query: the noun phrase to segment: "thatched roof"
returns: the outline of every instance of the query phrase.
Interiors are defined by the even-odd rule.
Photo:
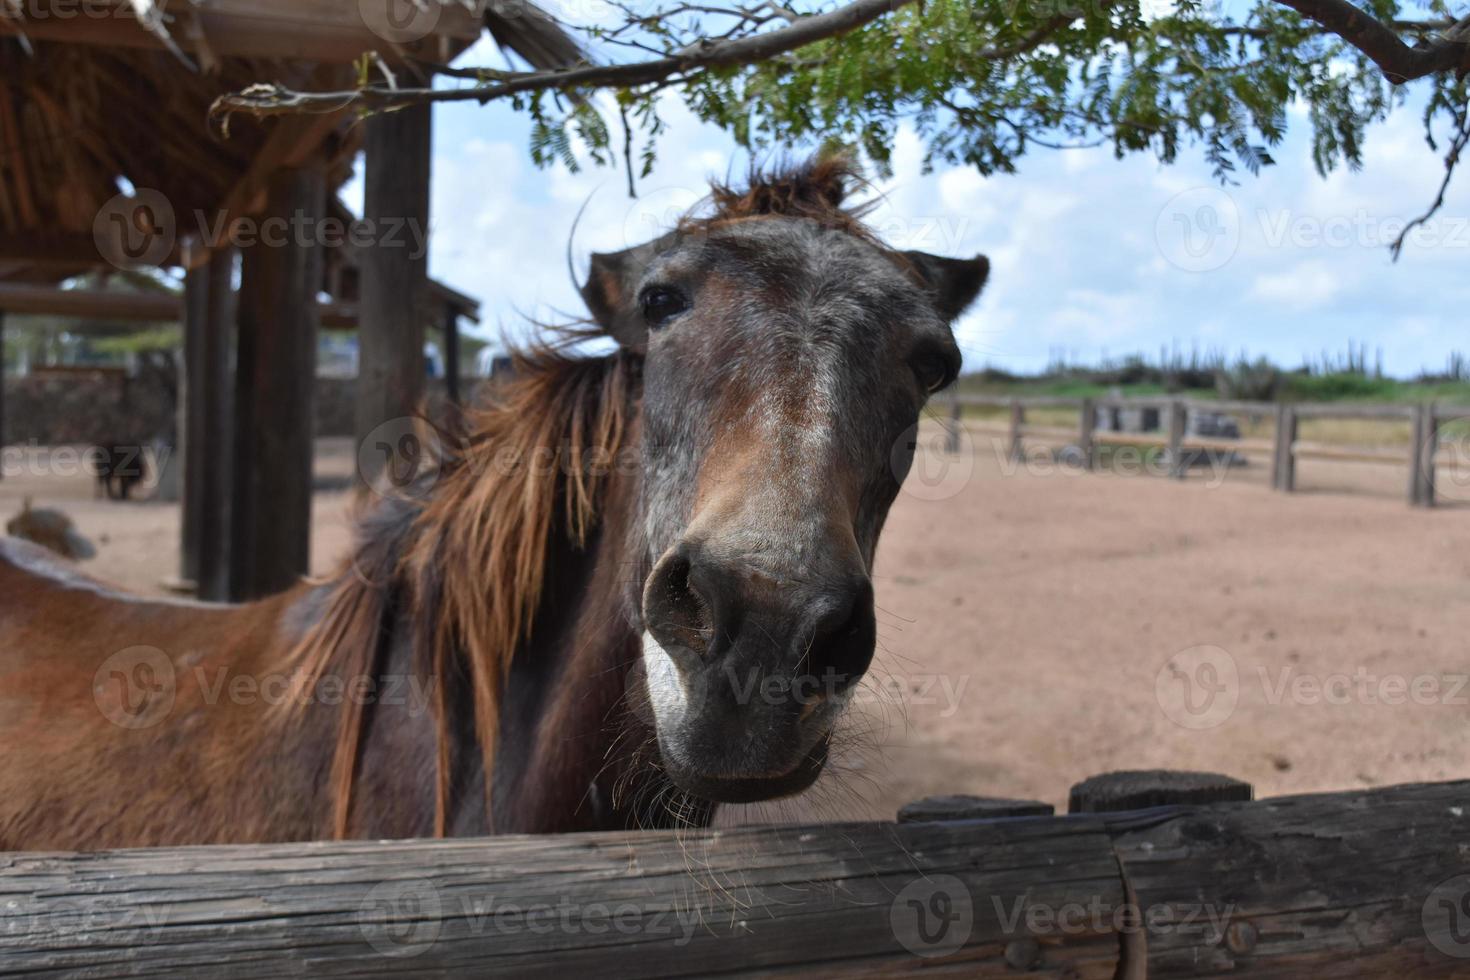
[[[193,227],[195,212],[245,214],[258,205],[268,172],[315,155],[327,159],[332,191],[347,179],[362,130],[348,117],[305,117],[259,122],[235,116],[227,138],[210,132],[206,113],[217,96],[266,80],[310,88],[351,87],[355,75],[352,60],[372,49],[400,72],[413,72],[415,61],[448,62],[488,28],[498,42],[540,68],[578,61],[580,50],[548,17],[521,4],[511,19],[490,11],[479,18],[468,3],[452,0],[437,11],[432,30],[420,38],[393,44],[366,26],[359,0],[197,0],[160,5],[156,0],[110,0],[115,14],[103,17],[77,12],[100,9],[100,0],[0,0],[0,280],[58,281],[99,262],[92,229],[100,209],[119,192],[119,179],[163,194],[181,223]],[[67,18],[47,9],[51,3],[66,4]]]

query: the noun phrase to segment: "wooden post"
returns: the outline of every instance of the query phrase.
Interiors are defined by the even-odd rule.
[[[0,309],[0,479],[3,479],[3,449],[5,445],[5,350],[4,344],[5,336],[5,312]]]
[[[458,314],[453,308],[447,306],[442,329],[444,345],[444,361],[446,396],[449,402],[454,405],[461,405],[460,384],[460,344]]]
[[[1409,453],[1409,486],[1408,495],[1411,506],[1434,506],[1435,455],[1437,448],[1437,424],[1433,404],[1420,403],[1414,406],[1411,428],[1411,441]]]
[[[960,438],[962,423],[962,408],[957,390],[952,390],[950,394],[950,401],[949,422],[946,434],[946,451],[950,454],[957,454],[960,450]]]
[[[1014,462],[1019,462],[1024,458],[1023,437],[1023,427],[1025,423],[1025,408],[1019,399],[1013,399],[1010,404],[1010,420],[1009,457]]]
[[[200,450],[189,455],[197,458],[199,467],[195,475],[198,496],[196,593],[200,598],[218,601],[228,600],[232,593],[230,582],[230,521],[234,436],[234,379],[230,370],[236,340],[234,276],[236,253],[232,247],[220,247],[211,252],[207,265],[201,270],[204,281],[195,287],[206,291],[205,325],[200,338],[196,385],[190,383],[190,438],[201,440],[190,444]]]
[[[1095,457],[1094,432],[1097,422],[1097,409],[1095,401],[1090,398],[1083,398],[1080,413],[1079,450],[1084,468],[1088,470],[1094,469],[1096,462]]]
[[[1174,479],[1184,479],[1187,470],[1183,452],[1183,445],[1187,423],[1187,408],[1182,400],[1175,399],[1168,403],[1168,439],[1167,458],[1169,474]]]
[[[184,243],[183,366],[180,388],[179,411],[181,416],[179,449],[183,454],[183,478],[181,514],[181,544],[180,579],[197,593],[199,574],[198,550],[203,516],[202,483],[206,438],[203,431],[204,419],[203,402],[205,387],[203,379],[204,339],[209,327],[209,267],[206,259],[199,254],[199,242],[191,240]]]
[[[1426,428],[1424,457],[1421,467],[1421,505],[1427,507],[1434,507],[1436,503],[1436,461],[1439,445],[1439,422],[1436,406],[1432,402],[1426,405]]]
[[[308,570],[309,552],[317,310],[315,297],[321,281],[321,255],[313,234],[276,244],[257,243],[244,252],[239,306],[234,443],[234,489],[231,518],[230,586],[233,599],[253,598],[286,589]],[[325,177],[321,167],[280,170],[269,179],[265,217],[320,221],[325,211]]]
[[[355,431],[358,446],[377,427],[390,420],[416,414],[422,400],[425,376],[423,303],[427,285],[427,255],[419,254],[415,244],[427,234],[429,211],[431,108],[423,105],[373,115],[364,123],[365,141],[364,221],[367,227],[382,231],[396,226],[404,230],[392,240],[379,240],[361,250],[359,320],[359,367],[356,392]],[[359,472],[359,479],[370,485],[378,472]],[[417,227],[418,238],[406,232]]]
[[[1295,488],[1295,478],[1296,460],[1294,448],[1298,431],[1298,419],[1295,407],[1283,403],[1277,405],[1275,441],[1273,463],[1273,487],[1283,492],[1293,492]]]

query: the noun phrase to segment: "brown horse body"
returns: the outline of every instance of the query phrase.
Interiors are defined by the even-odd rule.
[[[365,519],[355,558],[332,583],[305,583],[259,602],[233,606],[143,599],[95,581],[25,542],[0,538],[0,740],[8,747],[0,764],[0,850],[98,847],[571,830],[663,825],[673,819],[666,786],[655,786],[655,771],[632,769],[643,740],[623,710],[623,680],[637,660],[637,637],[622,608],[624,529],[637,479],[610,473],[599,495],[608,516],[580,543],[559,526],[550,527],[542,570],[543,601],[505,674],[492,792],[485,793],[481,744],[475,733],[474,678],[460,663],[436,673],[403,609],[400,566],[418,537],[438,533],[457,539],[464,529],[425,522],[423,504],[391,500]],[[342,603],[355,605],[365,637],[342,637],[314,667],[302,662],[311,640],[339,636],[318,632]],[[551,359],[541,366],[557,385],[598,362]],[[441,475],[446,483],[483,484],[486,476],[464,461]],[[446,758],[447,799],[437,811],[438,758]],[[557,480],[556,466],[539,478]]]
[[[644,246],[594,258],[584,298],[615,353],[578,357],[547,347],[525,354],[492,401],[440,434],[444,448],[415,484],[364,513],[354,553],[335,577],[240,607],[147,600],[104,587],[18,541],[0,544],[0,850],[578,830],[707,822],[717,803],[775,798],[804,790],[824,768],[834,725],[874,653],[871,565],[882,524],[912,459],[914,429],[926,397],[958,374],[959,354],[948,325],[980,292],[989,264],[887,250],[842,205],[850,168],[829,159],[754,181],[747,191],[714,188],[715,212]]]

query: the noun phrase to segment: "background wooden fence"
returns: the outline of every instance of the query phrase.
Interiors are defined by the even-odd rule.
[[[1436,505],[1435,475],[1443,469],[1456,470],[1470,466],[1470,461],[1455,457],[1440,437],[1448,422],[1470,419],[1470,406],[1452,406],[1429,403],[1395,404],[1312,403],[1302,404],[1167,398],[1092,398],[984,396],[956,393],[950,395],[948,450],[957,452],[965,408],[1004,409],[1009,415],[1005,429],[982,426],[981,430],[1005,436],[1009,458],[1022,460],[1026,439],[1066,440],[1076,446],[1082,466],[1096,468],[1101,446],[1120,445],[1163,449],[1170,475],[1181,479],[1187,474],[1187,452],[1197,450],[1267,456],[1271,461],[1271,487],[1284,492],[1295,491],[1298,461],[1310,460],[1401,465],[1407,473],[1407,500],[1414,506]],[[1334,445],[1300,440],[1300,421],[1306,419],[1355,419],[1409,422],[1411,433],[1408,449]],[[1272,440],[1221,438],[1189,433],[1189,416],[1194,412],[1275,419]],[[1161,415],[1159,431],[1113,431],[1098,426],[1101,411],[1154,409]],[[1064,408],[1078,411],[1078,422],[1073,428],[1028,423],[1027,410],[1033,408]]]

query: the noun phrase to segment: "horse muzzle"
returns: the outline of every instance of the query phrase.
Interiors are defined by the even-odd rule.
[[[666,770],[678,786],[700,797],[721,802],[748,802],[790,795],[806,788],[820,775],[826,760],[833,727],[852,690],[871,663],[876,637],[872,585],[857,563],[807,560],[806,565],[823,571],[799,580],[773,569],[719,555],[714,549],[685,541],[660,559],[644,588],[644,665],[647,700]]]

